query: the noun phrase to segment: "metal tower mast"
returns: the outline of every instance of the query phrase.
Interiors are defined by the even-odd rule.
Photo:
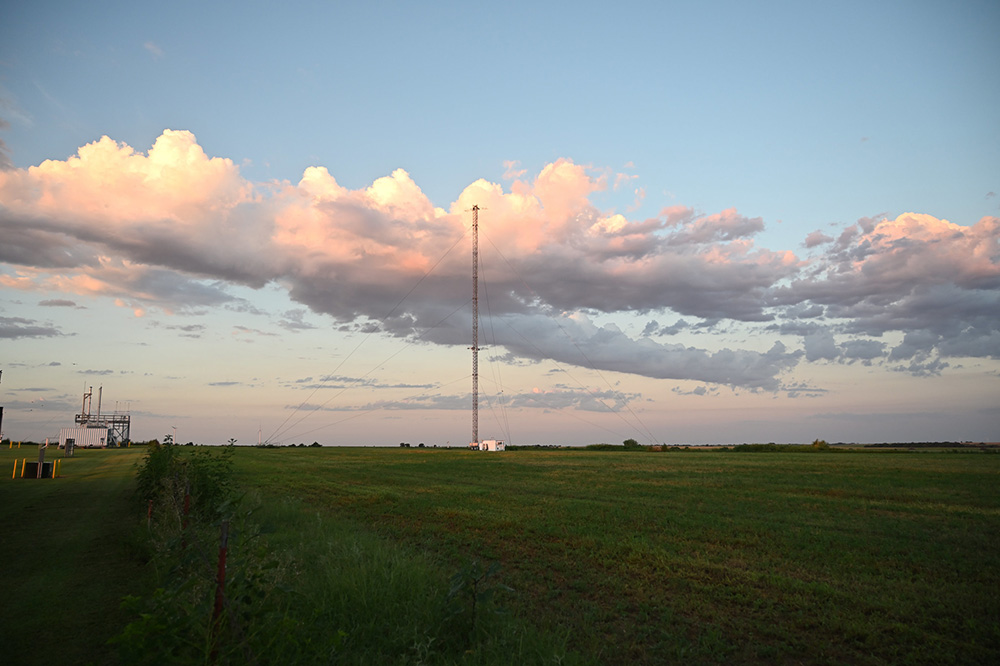
[[[473,217],[473,244],[472,248],[473,268],[473,322],[472,331],[473,335],[472,360],[472,425],[473,444],[478,446],[479,442],[478,433],[478,323],[479,316],[478,311],[478,214],[479,208],[477,204],[472,207]]]

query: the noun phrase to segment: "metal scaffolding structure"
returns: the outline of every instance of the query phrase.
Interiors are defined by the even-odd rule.
[[[98,402],[96,415],[91,415],[92,395],[92,386],[84,393],[81,413],[75,415],[75,423],[84,428],[94,428],[107,429],[108,433],[106,446],[113,447],[127,445],[130,441],[130,415],[128,411],[122,412],[117,410],[111,414],[101,415],[101,399],[104,387],[99,387]]]

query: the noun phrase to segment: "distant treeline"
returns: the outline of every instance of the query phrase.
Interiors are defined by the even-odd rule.
[[[659,452],[706,452],[777,453],[850,452],[857,452],[863,449],[882,449],[900,451],[920,449],[977,450],[1000,453],[1000,447],[993,444],[962,442],[879,443],[865,444],[838,442],[830,444],[822,440],[816,440],[810,444],[748,443],[734,445],[685,446],[671,445],[638,445],[633,439],[621,444],[600,443],[581,446],[546,445],[508,445],[507,451],[535,451],[556,449],[574,451],[614,451]]]
[[[506,451],[540,451],[544,450],[597,451],[676,452],[688,451],[697,452],[711,451],[724,452],[784,452],[848,451],[864,449],[911,450],[918,449],[979,450],[1000,453],[1000,446],[994,443],[974,442],[888,442],[863,444],[844,442],[828,443],[820,439],[808,444],[748,443],[733,445],[709,445],[699,446],[677,445],[640,445],[634,440],[627,440],[621,444],[599,443],[582,446],[572,446],[555,444],[507,445]],[[277,444],[273,443],[252,444],[256,448],[314,448],[324,446],[315,440],[312,444],[300,443]],[[461,446],[442,446],[420,443],[412,446],[418,448],[465,449]],[[129,445],[133,447],[159,445],[159,439],[146,441],[131,441]],[[13,446],[36,447],[41,443],[28,440],[20,441],[14,440]],[[11,440],[5,437],[0,443],[1,447],[11,447]],[[410,443],[399,443],[399,448],[412,448]],[[193,441],[177,446],[198,446]],[[55,446],[57,442],[50,442],[50,446]]]
[[[913,443],[879,443],[865,444],[863,448],[944,448],[967,449],[975,449],[998,448],[994,445],[984,443],[962,442],[915,442]]]

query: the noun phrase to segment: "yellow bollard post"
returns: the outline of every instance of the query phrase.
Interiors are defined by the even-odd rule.
[[[24,475],[24,471],[26,459],[25,457],[24,459],[22,459],[21,477],[22,479]]]
[[[12,479],[15,479],[16,477],[17,465],[15,459],[14,463],[12,475]]]

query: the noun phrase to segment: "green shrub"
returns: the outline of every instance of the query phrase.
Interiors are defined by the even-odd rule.
[[[233,489],[232,470],[233,446],[223,446],[214,450],[204,447],[193,447],[182,452],[176,445],[151,443],[143,459],[138,465],[136,495],[142,503],[152,501],[157,515],[167,514],[178,517],[182,515],[186,494],[191,494],[190,507],[191,512],[205,518],[214,519],[220,515],[221,508],[230,497]]]

